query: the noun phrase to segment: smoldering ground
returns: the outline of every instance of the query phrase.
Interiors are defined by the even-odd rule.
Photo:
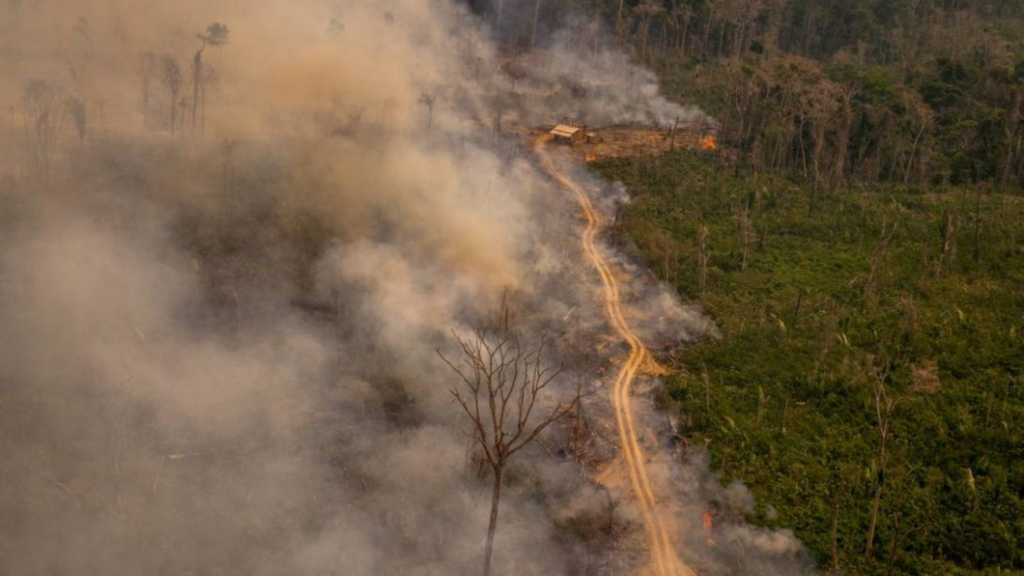
[[[1,99],[10,114],[0,140],[0,410],[0,571],[15,574],[460,574],[478,571],[487,518],[487,494],[448,390],[453,378],[433,352],[494,308],[505,288],[516,294],[522,322],[564,336],[570,312],[578,330],[603,331],[596,283],[578,255],[577,223],[567,198],[537,173],[527,155],[512,153],[480,126],[509,88],[487,30],[463,7],[442,1],[398,0],[386,3],[187,1],[174,3],[92,0],[85,2],[9,2],[0,12]],[[538,444],[512,469],[498,534],[497,574],[599,573],[615,563],[578,561],[595,551],[571,529],[602,515],[608,496],[580,473],[580,463],[554,457]],[[193,122],[188,82],[199,34],[213,21],[229,24],[230,43],[204,51],[204,109]],[[535,116],[562,113],[556,93],[534,81]],[[622,58],[614,66],[587,65],[601,74],[643,74]],[[172,95],[163,63],[176,61],[185,87]],[[616,99],[595,87],[591,107]],[[550,402],[573,394],[567,377]],[[85,111],[84,119],[67,117],[72,99]],[[46,137],[58,121],[67,123],[52,142]],[[651,112],[668,105],[652,98]]]

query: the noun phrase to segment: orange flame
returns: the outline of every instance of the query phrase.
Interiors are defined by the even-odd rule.
[[[712,135],[707,135],[701,142],[701,150],[717,150],[718,146],[715,137]]]
[[[709,531],[713,529],[713,516],[707,511],[703,511],[703,525],[704,529]]]
[[[591,163],[596,162],[598,158],[597,157],[596,155],[589,154],[585,156],[585,160],[587,163]]]

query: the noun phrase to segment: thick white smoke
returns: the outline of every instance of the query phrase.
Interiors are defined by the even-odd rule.
[[[334,1],[326,0],[142,0],[12,0],[0,9],[0,102],[5,112],[0,135],[0,473],[0,572],[25,575],[79,573],[134,574],[466,574],[479,570],[489,499],[448,389],[454,381],[433,350],[492,310],[506,288],[515,294],[526,326],[576,342],[604,330],[595,277],[580,258],[574,207],[564,193],[542,178],[528,157],[491,132],[491,119],[502,109],[521,122],[553,122],[559,114],[585,115],[594,122],[667,121],[688,111],[657,96],[653,76],[612,53],[571,55],[565,46],[543,54],[523,90],[512,91],[488,32],[463,6],[444,0]],[[595,574],[610,562],[601,535],[608,498],[577,461],[557,456],[564,432],[554,430],[549,444],[537,444],[511,469],[499,529],[496,574]],[[650,286],[635,289],[637,311],[655,294],[661,333],[689,339],[702,318]],[[214,21],[230,26],[230,43],[204,50],[203,105],[193,101],[191,66],[201,32]],[[600,380],[574,365],[593,397],[594,419],[600,418]],[[566,100],[560,93],[569,76],[581,81],[588,96]],[[170,91],[166,64],[174,61],[181,74],[179,91]],[[563,398],[575,392],[571,370],[555,392]],[[625,503],[611,523],[628,523],[632,513]]]

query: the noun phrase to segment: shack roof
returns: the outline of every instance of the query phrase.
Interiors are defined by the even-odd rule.
[[[570,138],[578,132],[579,132],[581,128],[560,124],[553,128],[550,133],[555,136]]]

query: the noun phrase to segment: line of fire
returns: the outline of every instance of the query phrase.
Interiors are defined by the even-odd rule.
[[[578,151],[588,163],[608,158],[632,157],[669,152],[678,149],[697,149],[707,151],[717,151],[716,129],[710,122],[704,121],[675,122],[669,127],[635,124],[624,124],[591,128],[581,119],[564,117],[547,130],[552,142]]]

